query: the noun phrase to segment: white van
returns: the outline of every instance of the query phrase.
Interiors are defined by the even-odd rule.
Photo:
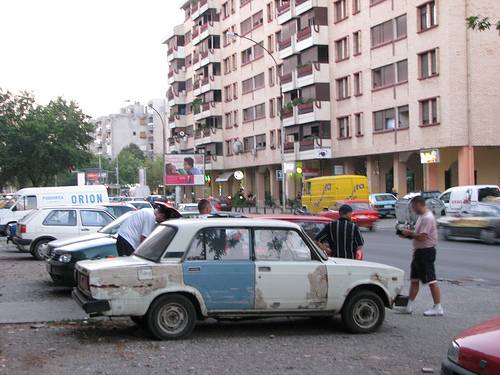
[[[459,186],[450,188],[441,194],[439,198],[445,205],[447,214],[456,214],[471,205],[474,205],[485,200],[492,199],[500,199],[500,188],[496,185],[470,185],[468,186]]]
[[[22,189],[15,193],[12,198],[0,209],[0,235],[5,236],[9,223],[15,223],[34,209],[47,207],[62,206],[87,205],[100,205],[109,203],[109,200],[106,187],[102,185],[86,185],[84,186],[69,186],[36,188],[28,188]]]

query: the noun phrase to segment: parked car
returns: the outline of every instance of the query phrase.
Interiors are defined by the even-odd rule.
[[[147,201],[143,200],[132,200],[130,201],[126,201],[126,203],[131,205],[135,207],[136,209],[151,208],[153,207],[151,203]]]
[[[48,247],[48,243],[54,240],[68,238],[97,232],[99,229],[116,219],[104,208],[93,206],[61,206],[52,208],[45,208],[34,210],[18,222],[16,231],[16,235],[13,241],[17,246],[20,251],[30,252],[36,259],[41,260],[47,255]]]
[[[278,220],[290,222],[297,224],[308,234],[311,239],[314,239],[324,227],[326,225],[333,221],[331,218],[322,216],[310,215],[301,215],[279,214],[268,214],[258,215],[247,215],[250,217],[258,219],[265,219]]]
[[[472,185],[470,186],[459,186],[448,189],[439,196],[439,198],[444,204],[446,209],[446,213],[451,215],[460,213],[463,209],[467,209],[480,202],[497,199],[500,203],[500,188],[496,185]]]
[[[338,211],[340,207],[344,204],[348,204],[353,208],[352,221],[360,227],[368,228],[371,231],[375,229],[375,225],[380,217],[379,212],[371,208],[369,202],[366,200],[347,200],[345,201],[339,201],[332,207],[327,211],[321,213],[320,215],[326,217],[330,218],[334,220],[338,220],[340,216]]]
[[[98,230],[96,233],[81,236],[77,236],[58,240],[52,241],[48,243],[48,248],[47,257],[50,258],[53,254],[54,250],[60,248],[76,243],[89,241],[94,239],[107,238],[117,233],[122,223],[129,217],[134,213],[130,211],[121,216],[107,225]]]
[[[399,294],[404,284],[404,271],[382,264],[326,257],[297,224],[277,220],[220,218],[204,220],[174,220],[160,224],[131,257],[78,262],[76,266],[77,288],[73,289],[73,298],[90,315],[131,316],[136,323],[143,324],[157,339],[176,339],[188,336],[193,330],[198,319],[215,318],[260,318],[282,316],[331,316],[340,314],[346,327],[353,333],[375,332],[382,324],[385,316],[385,307],[389,308],[401,300]]]
[[[490,375],[495,375],[500,374],[500,316],[468,329],[462,332],[454,338],[450,345],[446,358],[443,360],[441,368],[443,375],[471,375],[475,374]]]
[[[110,213],[115,217],[117,218],[128,212],[137,210],[137,208],[130,204],[123,202],[113,202],[115,203],[110,203],[103,205],[108,211]]]
[[[378,211],[382,217],[386,217],[387,215],[391,215],[395,216],[395,206],[397,199],[393,194],[387,193],[381,193],[379,194],[370,194],[369,198],[369,202],[372,208]]]
[[[479,203],[475,205],[463,210],[456,216],[446,216],[438,219],[438,226],[445,240],[449,240],[455,238],[469,238],[478,239],[485,243],[493,244],[500,240],[500,204]]]

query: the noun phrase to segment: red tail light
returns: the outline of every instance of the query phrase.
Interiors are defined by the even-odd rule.
[[[26,233],[27,233],[27,226],[23,224],[23,225],[20,226],[20,232],[21,234]]]

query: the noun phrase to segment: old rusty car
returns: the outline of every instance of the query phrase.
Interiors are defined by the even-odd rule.
[[[73,298],[89,315],[130,316],[137,323],[144,326],[158,339],[175,339],[188,336],[195,327],[196,321],[211,317],[222,319],[258,318],[284,316],[330,316],[340,314],[346,327],[353,333],[375,332],[384,321],[385,310],[402,300],[399,295],[404,283],[404,272],[396,268],[380,264],[343,259],[327,258],[297,224],[275,220],[239,218],[215,218],[211,219],[172,220],[161,224],[139,247],[133,256],[117,258],[78,262],[76,266],[77,287],[73,289]]]

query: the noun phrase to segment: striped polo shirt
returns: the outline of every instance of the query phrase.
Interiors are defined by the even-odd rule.
[[[346,219],[341,218],[337,221],[332,222],[325,226],[321,232],[317,235],[316,240],[323,243],[327,242],[332,252],[332,256],[340,258],[355,259],[356,250],[364,244],[363,238],[357,225]]]

